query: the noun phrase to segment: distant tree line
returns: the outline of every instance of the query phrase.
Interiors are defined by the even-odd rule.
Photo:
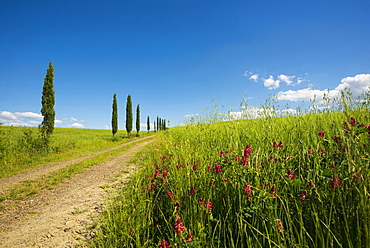
[[[43,121],[39,126],[40,133],[42,138],[47,145],[50,135],[53,133],[56,113],[54,108],[55,102],[54,77],[54,67],[52,63],[53,62],[49,62],[49,66],[46,73],[43,86],[41,103],[42,103],[41,113],[43,117]],[[129,138],[131,136],[131,132],[133,127],[133,123],[132,100],[131,95],[128,95],[126,105],[126,130]],[[113,95],[112,114],[112,118],[111,122],[113,139],[116,135],[118,131],[118,107],[117,96],[116,94]],[[154,120],[154,131],[162,131],[167,129],[166,124],[166,120],[161,118],[157,116],[156,123]],[[140,104],[138,104],[136,108],[136,136],[139,136],[140,126]],[[147,131],[149,132],[151,128],[150,118],[151,117],[147,116]],[[171,123],[168,121],[168,125]]]
[[[128,137],[131,137],[131,133],[133,128],[133,118],[132,99],[131,95],[127,95],[126,108],[126,130]],[[117,98],[116,94],[113,95],[112,114],[112,132],[114,138],[118,130],[118,109]],[[169,129],[166,125],[166,120],[161,118],[157,116],[157,121],[154,121],[154,131],[163,131]],[[139,137],[139,133],[141,125],[140,124],[140,104],[138,104],[136,108],[136,136]],[[151,125],[150,118],[151,117],[147,116],[147,129],[148,133],[151,129]],[[170,123],[170,121],[168,121],[168,126]]]

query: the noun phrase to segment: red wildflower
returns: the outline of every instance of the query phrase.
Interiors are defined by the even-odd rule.
[[[303,192],[300,194],[300,198],[302,201],[306,199],[306,196],[307,192]]]
[[[311,187],[315,187],[315,184],[310,182],[309,184],[308,182],[308,186]]]
[[[192,242],[194,238],[190,233],[187,235],[187,236],[185,241],[188,242]]]
[[[284,144],[283,146],[282,141],[280,141],[279,144],[276,142],[273,143],[273,147],[276,149],[279,147],[284,147]]]
[[[209,214],[212,214],[212,207],[213,207],[211,202],[209,201],[205,203],[206,207],[207,210]]]
[[[280,233],[284,232],[283,224],[282,223],[280,219],[278,219],[276,225],[278,232]]]
[[[199,203],[201,207],[204,203],[204,200],[202,199],[201,200],[200,198]]]
[[[290,178],[290,180],[293,180],[294,179],[294,175],[291,170],[288,170],[287,174],[285,176]]]
[[[270,155],[269,160],[271,163],[275,163],[275,160],[273,156],[271,156]]]
[[[168,171],[164,171],[162,172],[163,176],[163,179],[166,179],[168,175]]]
[[[194,172],[197,168],[197,165],[195,163],[193,166],[193,167]]]
[[[165,240],[163,240],[160,245],[159,248],[170,248],[169,243]]]
[[[132,228],[129,233],[131,236],[134,232],[134,230]]]
[[[360,123],[356,122],[354,117],[352,117],[351,116],[350,121],[351,126],[355,127],[356,126]]]
[[[312,151],[314,150],[310,147],[309,149],[308,147],[308,151],[306,155],[308,157],[312,156]]]
[[[333,178],[330,182],[330,185],[335,189],[339,187],[341,183],[338,177]]]
[[[176,211],[179,211],[180,206],[179,202],[176,202],[174,205]]]
[[[251,155],[252,150],[250,146],[251,145],[247,145],[245,149],[244,150],[244,157],[250,157]]]
[[[222,171],[222,166],[220,165],[216,165],[215,168],[216,172],[221,173]]]
[[[175,197],[173,195],[171,191],[168,191],[167,194],[169,196],[170,200],[174,200]]]
[[[189,192],[190,195],[194,195],[195,193],[195,189],[196,188],[192,187]]]
[[[177,216],[177,220],[175,224],[174,225],[175,231],[178,233],[183,233],[185,231],[185,227],[182,222],[180,216]]]
[[[244,195],[248,198],[250,198],[252,195],[252,188],[247,182],[244,188]]]
[[[276,190],[276,189],[277,188],[273,187],[267,192],[270,193],[273,197],[277,197]]]
[[[323,131],[319,131],[318,134],[320,137],[324,137],[324,132]]]
[[[341,143],[342,142],[342,138],[338,136],[339,137],[334,137],[334,141],[337,143]]]

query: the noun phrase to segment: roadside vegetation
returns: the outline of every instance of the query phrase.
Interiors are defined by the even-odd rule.
[[[53,189],[57,185],[67,180],[72,178],[75,174],[83,173],[87,169],[97,164],[106,162],[110,160],[134,146],[147,140],[142,140],[132,143],[131,143],[117,149],[109,150],[86,159],[79,162],[73,163],[64,167],[41,176],[35,179],[31,180],[25,180],[18,183],[9,188],[6,193],[0,195],[0,203],[6,200],[15,200],[24,199],[29,196],[39,193],[42,189]],[[1,203],[0,206],[1,209]]]
[[[117,135],[113,138],[110,130],[85,129],[55,128],[53,134],[49,138],[48,144],[45,143],[37,128],[29,127],[22,127],[0,126],[0,178],[6,177],[25,172],[29,169],[41,164],[63,161],[79,156],[85,155],[93,152],[112,147],[137,139],[133,138],[128,139],[126,131],[118,131]],[[143,137],[153,134],[153,132],[144,132],[140,135]]]
[[[273,115],[278,111],[272,106],[264,107],[264,118],[244,120],[224,121],[229,113],[210,112],[182,127],[175,127],[159,134],[153,146],[139,154],[136,161],[141,163],[141,169],[103,213],[101,227],[93,246],[100,247],[354,247],[370,247],[370,134],[369,95],[365,94],[362,99],[353,100],[344,94],[341,99],[327,100],[326,108],[311,107],[304,113],[281,116]]]

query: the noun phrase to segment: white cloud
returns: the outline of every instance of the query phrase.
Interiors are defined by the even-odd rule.
[[[33,119],[43,119],[43,116],[42,115],[38,113],[28,112],[15,112],[14,115],[18,117],[23,117]]]
[[[84,128],[86,127],[82,124],[78,123],[75,123],[68,125],[68,127],[75,128]]]
[[[309,87],[304,89],[294,91],[292,90],[286,91],[282,91],[278,92],[277,97],[279,100],[298,101],[308,101],[315,98],[321,101],[325,94],[330,98],[340,97],[340,92],[348,88],[349,88],[352,93],[352,97],[357,97],[366,92],[370,89],[370,74],[359,74],[353,77],[347,77],[342,79],[341,82],[335,89],[331,90],[327,89],[323,90],[318,90],[312,89],[312,85],[309,85]]]
[[[249,79],[255,81],[253,82],[257,82],[259,77],[259,75],[257,74],[253,74],[253,75],[249,77]]]
[[[100,128],[104,129],[109,129],[111,128],[107,125],[105,125]]]
[[[12,120],[16,120],[17,118],[14,114],[8,111],[1,111],[0,114],[0,118],[3,119]]]
[[[370,74],[359,74],[354,77],[347,77],[342,79],[340,84],[334,89],[338,91],[342,91],[346,88],[350,88],[354,96],[358,96],[369,90],[370,84]]]
[[[249,80],[253,80],[255,82],[263,82],[264,86],[268,88],[269,89],[276,89],[280,87],[282,82],[287,84],[285,85],[291,86],[295,86],[303,82],[309,82],[309,80],[303,77],[298,77],[294,75],[290,76],[283,74],[281,74],[277,76],[277,80],[274,79],[274,76],[270,75],[269,78],[264,78],[259,74],[255,73],[252,71],[247,71],[242,75],[249,78]],[[308,76],[306,72],[305,77]]]
[[[296,77],[297,76],[289,76],[282,74],[278,76],[278,79],[282,82],[284,82],[288,85],[293,85],[293,83],[292,79]]]
[[[274,80],[274,77],[270,75],[268,79],[262,79],[265,87],[268,87],[268,89],[275,89],[279,87],[280,87],[280,80]]]
[[[56,125],[61,124],[64,122],[61,120],[55,120],[54,122]]]
[[[77,122],[79,120],[77,119],[73,117],[72,116],[69,120],[72,122]]]
[[[183,116],[186,118],[191,117],[198,116],[198,114],[190,114]]]

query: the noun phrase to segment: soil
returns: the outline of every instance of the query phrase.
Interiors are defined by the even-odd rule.
[[[97,164],[80,174],[75,175],[68,182],[62,183],[51,190],[45,190],[24,200],[2,202],[4,208],[0,210],[0,247],[59,247],[63,248],[70,247],[87,247],[89,242],[94,238],[95,233],[94,226],[104,208],[106,200],[114,196],[116,189],[121,188],[127,183],[131,174],[135,172],[136,168],[135,164],[128,163],[131,157],[153,140],[146,140],[135,145],[108,162]],[[36,178],[63,167],[90,157],[108,150],[106,149],[95,153],[68,161],[51,164],[47,166],[40,166],[26,173],[0,179],[0,192],[4,192],[8,188],[22,181]],[[111,149],[117,149],[130,143],[127,143]],[[132,142],[135,142],[150,138],[146,137]]]

